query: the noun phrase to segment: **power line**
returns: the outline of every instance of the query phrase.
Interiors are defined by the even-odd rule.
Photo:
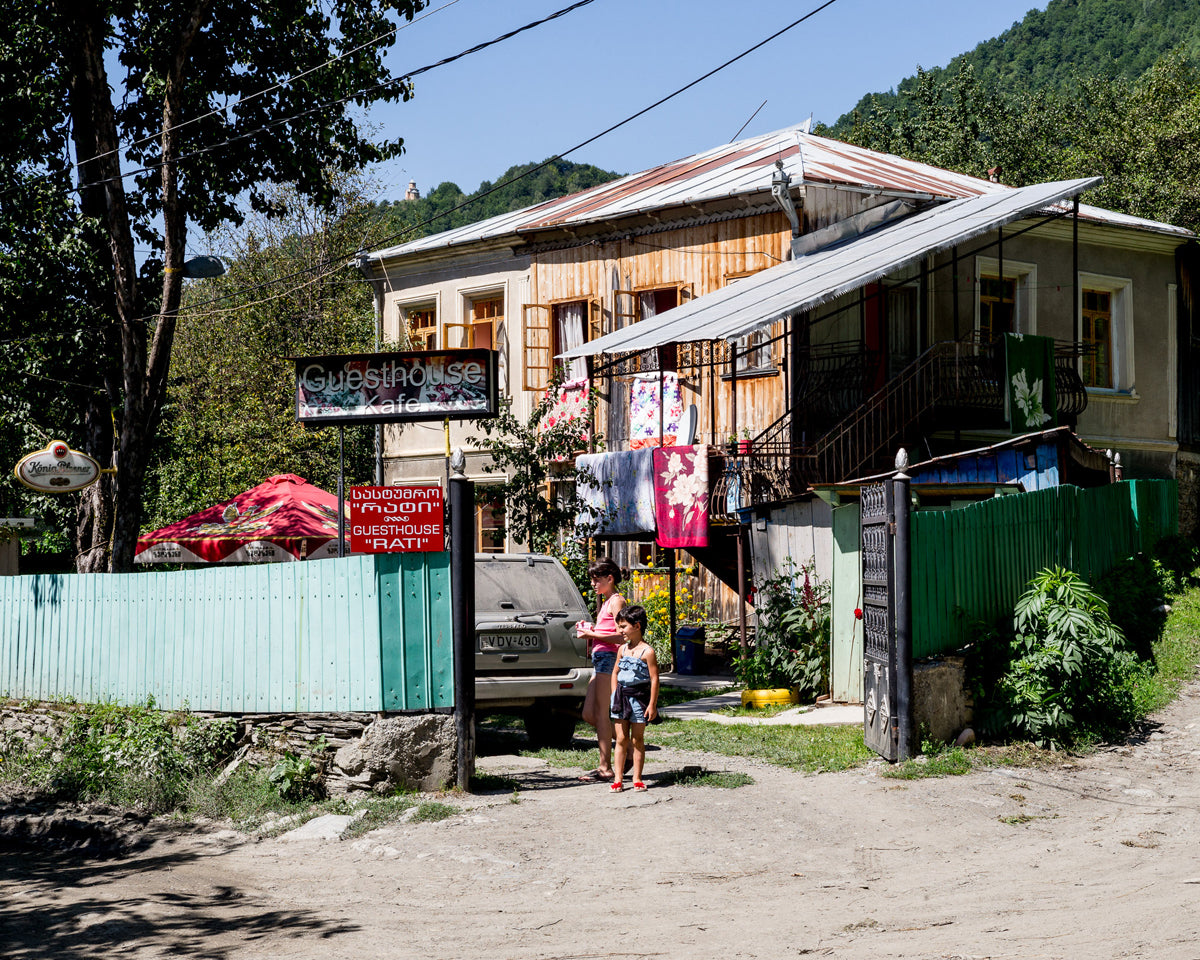
[[[512,184],[532,175],[652,111],[748,56],[833,5],[838,0],[827,0],[807,13],[750,47],[681,87],[592,136],[513,177],[501,182],[455,206],[406,229],[376,241],[376,245],[387,244],[409,236],[418,230],[450,215]],[[298,271],[225,293],[207,300],[190,305],[189,310],[219,303],[271,286],[285,282],[335,264],[343,268],[355,250],[345,252]],[[558,12],[547,19],[552,19],[593,0],[583,1]],[[158,318],[160,313],[137,318],[133,322],[149,322]],[[511,36],[531,27],[527,25],[504,36]],[[499,40],[480,45],[472,51],[491,45]],[[451,59],[459,59],[470,51],[465,51]],[[289,290],[276,295],[281,298],[293,291]],[[75,332],[102,328],[77,328]],[[7,340],[0,343],[21,342],[18,340]],[[25,339],[35,339],[42,335],[34,335]]]
[[[237,99],[222,107],[166,128],[158,133],[124,144],[120,144],[112,150],[76,162],[74,166],[77,170],[83,165],[153,141],[159,139],[164,133],[178,130],[213,116],[227,113],[237,107],[313,74],[397,34],[401,31],[461,1],[449,0],[446,3],[331,59],[300,73],[274,83],[260,90]]]
[[[322,112],[377,93],[483,50],[570,13],[596,0],[578,0],[572,4],[538,20],[530,22],[492,39],[385,81],[309,108],[298,113],[274,120],[257,128],[181,155],[169,162],[176,164],[240,142]],[[103,179],[90,181],[85,185],[71,188],[76,192],[152,172],[166,165],[166,161],[159,161]]]

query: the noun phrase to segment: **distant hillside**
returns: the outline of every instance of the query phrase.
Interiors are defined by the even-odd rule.
[[[1107,76],[1136,80],[1168,51],[1179,50],[1187,59],[1200,60],[1200,4],[1195,0],[1051,0],[1045,11],[1033,10],[1004,33],[953,59],[946,68],[934,67],[925,70],[936,84],[944,82],[969,66],[982,89],[1004,94],[1066,91],[1080,76]],[[851,128],[856,113],[902,111],[917,88],[919,77],[914,75],[901,80],[894,91],[867,94],[829,130],[835,137]]]
[[[511,183],[506,183],[539,165],[533,162],[508,168],[494,183],[506,185],[490,193],[496,184],[486,180],[472,194],[465,194],[456,183],[443,182],[418,200],[382,202],[376,206],[387,222],[387,232],[394,235],[408,226],[412,231],[409,240],[472,223],[586,189],[615,179],[623,175],[593,166],[558,160],[528,176]]]

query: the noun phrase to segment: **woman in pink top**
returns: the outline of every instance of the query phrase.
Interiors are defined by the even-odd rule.
[[[586,782],[613,781],[614,774],[611,762],[613,727],[609,709],[616,655],[622,641],[616,622],[616,615],[626,604],[625,598],[616,589],[622,577],[621,570],[613,560],[604,556],[591,564],[587,572],[601,604],[594,624],[577,624],[577,634],[589,641],[595,673],[587,689],[582,718],[596,729],[600,756],[598,767],[579,778]]]

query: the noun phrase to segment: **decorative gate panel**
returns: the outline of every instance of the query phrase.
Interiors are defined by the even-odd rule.
[[[892,482],[863,487],[861,492],[862,582],[862,601],[864,636],[864,738],[867,746],[894,763],[899,758],[895,687],[896,669],[895,565]]]

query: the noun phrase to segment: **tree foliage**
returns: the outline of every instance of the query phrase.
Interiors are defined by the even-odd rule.
[[[619,174],[589,165],[557,160],[530,174],[540,164],[530,163],[510,167],[495,182],[485,181],[472,194],[465,194],[456,183],[443,182],[418,200],[383,202],[378,206],[391,234],[403,234],[405,239],[413,239],[472,223],[590,188],[617,178]],[[498,184],[506,184],[491,192]]]
[[[338,177],[340,200],[329,210],[308,201],[291,185],[276,186],[267,193],[273,215],[252,214],[241,228],[228,228],[208,238],[229,266],[224,276],[188,286],[182,307],[160,437],[147,485],[147,525],[160,526],[232,496],[276,473],[295,473],[325,489],[335,489],[338,476],[338,430],[305,428],[295,421],[295,378],[292,357],[370,351],[374,348],[373,306],[369,286],[358,273],[341,269],[338,254],[354,249],[380,229],[374,209],[361,197],[366,187],[361,175]],[[345,449],[347,483],[373,482],[373,427],[347,427]]]
[[[0,169],[5,177],[3,255],[0,265],[10,296],[20,271],[49,242],[82,244],[66,270],[100,277],[70,299],[57,276],[40,286],[38,308],[27,307],[15,320],[28,339],[43,333],[44,306],[58,299],[56,331],[67,335],[50,348],[64,365],[78,349],[88,362],[75,368],[80,386],[67,437],[116,472],[83,495],[76,530],[80,569],[129,569],[140,525],[145,476],[165,393],[180,301],[188,230],[240,222],[246,210],[271,212],[270,183],[288,183],[318,206],[329,207],[338,197],[332,174],[399,154],[400,139],[376,140],[360,131],[354,108],[376,100],[408,98],[410,86],[388,74],[381,57],[393,40],[391,14],[411,18],[425,0],[250,0],[226,5],[204,0],[169,0],[152,6],[133,0],[108,0],[91,4],[14,0],[0,26],[0,97],[11,134],[0,143]],[[138,257],[134,244],[150,248],[148,256]]]

